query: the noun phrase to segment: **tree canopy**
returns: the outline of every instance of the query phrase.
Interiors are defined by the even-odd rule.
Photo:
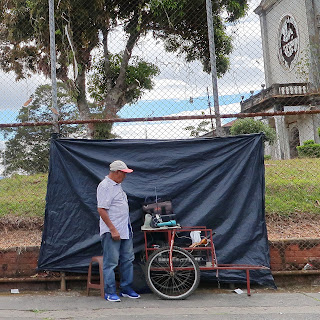
[[[104,117],[116,117],[117,112],[127,103],[131,103],[139,99],[145,90],[149,90],[153,87],[152,79],[159,71],[156,66],[132,55],[134,49],[140,39],[150,33],[156,38],[164,41],[167,50],[184,56],[187,61],[200,60],[206,73],[210,70],[205,0],[65,0],[55,2],[55,15],[57,66],[57,78],[65,82],[73,92],[81,119],[89,119],[93,116],[87,96],[87,76],[89,72],[99,72],[93,80],[103,81],[100,86],[92,84],[96,90],[90,90],[94,98],[99,97],[99,103],[103,106],[102,110]],[[48,0],[0,0],[0,67],[5,71],[15,71],[18,80],[38,71],[50,77],[50,56],[48,14]],[[222,75],[227,71],[229,64],[228,56],[232,50],[232,39],[226,32],[225,22],[235,21],[245,14],[248,0],[213,0],[213,14],[218,75]],[[114,48],[111,48],[109,38],[114,29],[122,26],[124,45],[118,52],[113,52]],[[93,52],[99,48],[101,52],[98,69],[93,70]],[[91,135],[95,130],[91,126]],[[115,72],[115,62],[117,67]]]
[[[6,138],[5,150],[3,154],[3,163],[5,166],[5,174],[10,174],[14,172],[19,172],[32,174],[37,173],[43,173],[48,172],[50,138],[52,131],[50,126],[20,126],[20,127],[0,129]],[[20,110],[16,120],[19,122],[39,122],[52,121],[52,110],[50,109],[51,101],[51,85],[41,85],[36,90],[32,97],[32,102],[23,106]],[[64,84],[58,82],[58,98],[57,100],[60,111],[60,120],[74,120],[78,118],[78,111],[74,100],[70,98],[67,88]],[[65,136],[67,137],[73,134],[80,134],[85,129],[80,125],[64,125],[60,127],[62,137]]]
[[[277,137],[275,129],[274,129],[267,124],[266,124],[259,120],[255,120],[250,118],[247,118],[243,119],[237,119],[231,127],[230,130],[231,135],[248,134],[255,133],[259,133],[263,132],[265,135],[265,140],[271,144],[275,142]]]

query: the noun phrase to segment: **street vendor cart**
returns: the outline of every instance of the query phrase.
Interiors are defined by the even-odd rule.
[[[185,227],[175,226],[173,227],[150,228],[143,230],[144,234],[146,262],[145,274],[147,283],[151,290],[160,297],[164,299],[184,299],[191,295],[199,285],[200,279],[200,270],[210,271],[215,271],[217,277],[220,270],[242,270],[246,273],[247,295],[251,296],[250,285],[250,270],[267,270],[270,268],[259,265],[233,264],[219,264],[217,258],[213,240],[213,231],[203,226]],[[198,242],[193,242],[190,236],[194,232],[201,236]],[[158,245],[155,240],[160,235],[166,245]]]

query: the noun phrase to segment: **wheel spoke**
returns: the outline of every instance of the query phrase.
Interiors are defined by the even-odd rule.
[[[173,268],[172,272],[170,271],[169,258],[170,249],[168,248],[161,249],[153,253],[150,257],[147,263],[147,280],[148,284],[153,291],[161,297],[167,299],[184,299],[194,291],[198,285],[199,281],[199,267],[191,254],[182,249],[174,247],[172,254],[172,262]]]

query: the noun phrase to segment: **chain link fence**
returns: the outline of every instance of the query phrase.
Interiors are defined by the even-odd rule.
[[[0,176],[5,179],[0,180],[0,216],[17,215],[43,215],[45,202],[44,189],[48,164],[48,151],[50,136],[54,131],[62,137],[106,139],[185,139],[205,136],[209,137],[265,131],[267,140],[265,145],[266,183],[266,208],[269,238],[319,238],[320,207],[319,168],[320,145],[319,141],[320,113],[320,4],[310,0],[239,1],[171,0],[99,1],[67,0],[51,1],[53,12],[50,16],[48,0],[0,0],[0,143],[1,157]],[[50,18],[54,18],[54,26],[56,62],[51,62],[50,49]],[[207,35],[212,31],[214,36],[215,55],[210,57],[211,46]],[[53,64],[56,75],[56,83],[50,79]],[[207,29],[211,18],[214,30]],[[208,11],[208,5],[212,5],[212,12]]]

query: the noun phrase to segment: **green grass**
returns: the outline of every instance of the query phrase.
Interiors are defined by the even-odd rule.
[[[266,192],[265,196],[266,204],[266,213],[270,214],[289,215],[295,213],[299,213],[320,214],[320,159],[315,159],[307,158],[305,159],[297,159],[276,161],[268,160],[265,162],[266,166]],[[44,216],[47,178],[47,175],[41,174],[30,176],[15,175],[10,178],[0,180],[0,217],[9,216],[40,217]]]
[[[266,183],[266,192],[265,196],[266,206],[266,214],[272,214],[289,215],[292,213],[303,213],[320,214],[320,159],[303,158],[305,159],[297,159],[273,161],[269,160],[265,161],[266,167],[265,173]]]
[[[15,175],[10,178],[0,180],[0,217],[11,215],[30,217],[40,217],[44,215],[46,190],[47,184],[47,175],[43,174],[38,174],[30,176],[19,175]]]

